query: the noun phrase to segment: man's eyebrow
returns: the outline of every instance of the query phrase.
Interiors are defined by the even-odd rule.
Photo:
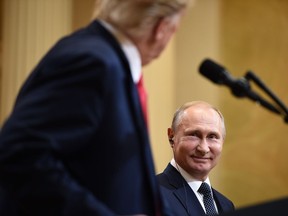
[[[200,130],[196,128],[197,129],[188,129],[184,130],[184,134],[195,133],[200,133]]]

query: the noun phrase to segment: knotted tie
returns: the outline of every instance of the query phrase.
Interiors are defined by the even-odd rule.
[[[146,91],[144,87],[143,80],[143,76],[142,74],[138,83],[137,82],[137,87],[140,99],[142,110],[146,124],[148,125],[147,108],[147,95]]]
[[[217,215],[217,213],[216,209],[214,205],[212,194],[212,192],[209,185],[207,183],[203,182],[198,190],[198,192],[202,194],[203,196],[203,200],[206,211],[206,215]]]

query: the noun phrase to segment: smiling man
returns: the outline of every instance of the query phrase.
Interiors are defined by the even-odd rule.
[[[234,204],[227,198],[211,187],[209,177],[209,173],[217,164],[220,158],[223,144],[225,139],[226,131],[223,116],[218,109],[203,101],[193,101],[182,105],[175,113],[173,119],[171,128],[168,128],[168,137],[173,153],[173,158],[164,171],[157,176],[161,189],[162,194],[165,199],[166,206],[177,215],[183,216],[188,215],[198,216],[203,215],[216,215],[223,212],[234,211]]]

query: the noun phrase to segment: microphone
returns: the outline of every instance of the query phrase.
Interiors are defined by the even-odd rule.
[[[252,100],[255,101],[260,104],[264,107],[275,113],[280,114],[281,112],[272,105],[263,99],[256,93],[252,91],[249,83],[247,79],[243,77],[237,79],[235,78],[222,66],[209,59],[205,59],[201,64],[199,68],[199,72],[204,76],[216,84],[225,85],[229,87],[233,95],[237,97],[247,97]]]
[[[202,63],[199,68],[200,73],[207,78],[216,84],[225,85],[229,87],[233,95],[237,97],[245,97],[250,90],[250,86],[248,82],[244,77],[242,78],[237,79],[235,78],[223,67],[209,59],[205,59]]]

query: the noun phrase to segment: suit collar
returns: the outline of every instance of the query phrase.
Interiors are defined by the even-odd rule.
[[[174,187],[173,193],[181,203],[186,210],[189,215],[195,213],[195,215],[205,215],[205,213],[195,194],[186,181],[176,169],[175,167],[174,167],[169,163],[164,172],[168,178],[169,184]],[[196,204],[192,207],[191,205],[192,203]]]
[[[139,139],[143,140],[143,142],[149,143],[148,133],[145,120],[143,115],[139,97],[137,89],[132,77],[129,62],[118,41],[113,34],[106,29],[100,22],[100,21],[96,19],[87,27],[87,30],[91,32],[96,35],[100,35],[102,39],[107,41],[117,53],[121,61],[123,66],[123,70],[125,71],[125,78],[124,82],[127,89],[127,94],[129,94],[130,100],[129,99],[130,105],[130,106],[133,111],[134,118],[136,122],[138,133],[142,135]]]
[[[108,44],[112,47],[119,57],[121,61],[125,71],[127,71],[127,74],[126,74],[129,79],[132,79],[130,67],[129,62],[125,54],[122,49],[120,44],[112,33],[107,30],[100,22],[100,21],[96,19],[89,25],[88,24],[87,30],[91,32],[96,35],[98,35],[102,38],[100,39],[107,41]]]
[[[177,170],[181,173],[181,175],[186,181],[193,190],[195,192],[197,192],[203,181],[198,180],[196,179],[187,172],[178,164],[176,162],[174,158],[171,159],[170,164]],[[211,185],[209,177],[207,177],[205,181],[203,182],[206,182],[211,188]]]
[[[116,38],[119,43],[121,47],[123,52],[124,52],[129,63],[130,68],[132,76],[134,83],[138,83],[140,79],[142,69],[141,64],[141,58],[138,49],[131,40],[120,31],[118,30],[113,26],[107,22],[103,20],[99,20],[100,23]]]

